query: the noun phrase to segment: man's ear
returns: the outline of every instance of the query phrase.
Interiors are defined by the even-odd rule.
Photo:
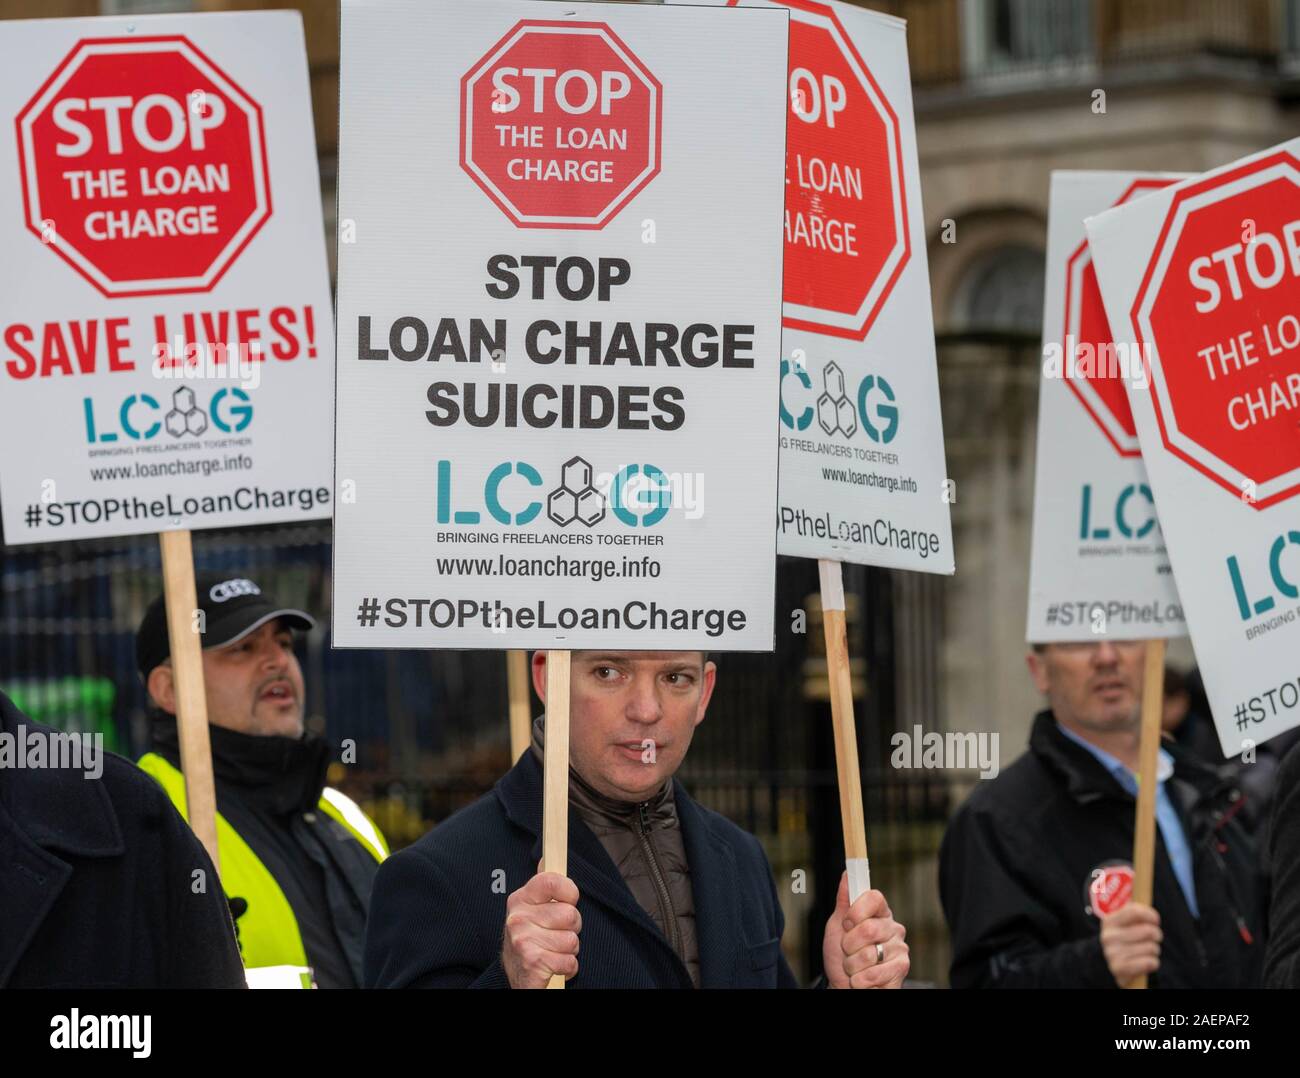
[[[534,690],[544,706],[546,702],[546,650],[538,650],[533,653],[531,661],[531,670]]]
[[[1044,695],[1048,694],[1049,680],[1046,661],[1044,655],[1036,650],[1030,650],[1025,657],[1027,666],[1032,680],[1037,690]]]
[[[153,668],[146,681],[146,688],[149,696],[160,709],[175,716],[176,709],[175,680],[170,662],[165,662]]]
[[[717,668],[715,663],[708,661],[704,663],[703,674],[702,691],[694,724],[697,728],[703,720],[716,683]]]

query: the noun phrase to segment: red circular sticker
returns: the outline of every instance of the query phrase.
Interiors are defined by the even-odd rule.
[[[1115,912],[1127,903],[1132,893],[1134,878],[1134,873],[1130,864],[1120,862],[1101,865],[1092,870],[1087,887],[1089,907],[1094,916],[1102,917]]]

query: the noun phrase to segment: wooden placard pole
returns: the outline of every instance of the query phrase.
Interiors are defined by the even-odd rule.
[[[567,875],[567,850],[570,690],[571,652],[566,650],[548,650],[546,663],[547,679],[544,768],[543,839],[542,871]],[[551,989],[564,989],[565,978],[557,974],[551,977],[547,987]]]
[[[526,651],[515,649],[507,652],[507,671],[511,756],[512,764],[518,761],[529,747],[531,739],[531,717],[528,660]]]
[[[178,530],[159,533],[170,651],[177,705],[177,722],[181,767],[185,782],[187,817],[189,825],[205,848],[219,874],[220,868],[215,824],[216,806],[200,639],[194,616],[198,608],[190,530]]]
[[[1138,784],[1134,837],[1132,901],[1148,905],[1152,904],[1156,826],[1157,762],[1161,737],[1166,640],[1153,639],[1147,641],[1143,680],[1140,729]],[[1148,976],[1142,973],[1125,987],[1133,989],[1145,989],[1148,985]]]
[[[820,588],[838,779],[850,902],[854,901],[871,887],[849,660],[842,574],[842,564],[838,561],[818,559]]]

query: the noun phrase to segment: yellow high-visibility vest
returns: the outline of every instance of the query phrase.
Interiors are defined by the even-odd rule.
[[[216,823],[221,882],[227,897],[242,897],[249,906],[237,923],[243,962],[246,968],[277,966],[308,967],[308,963],[297,920],[283,890],[251,848],[218,811]],[[381,863],[388,854],[388,846],[381,832],[357,804],[340,792],[326,786],[317,807],[339,823]],[[180,813],[189,822],[183,773],[157,753],[146,753],[137,765],[157,781]]]

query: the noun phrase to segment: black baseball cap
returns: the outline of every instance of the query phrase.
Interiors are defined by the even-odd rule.
[[[304,611],[279,605],[253,581],[244,577],[220,574],[203,573],[196,576],[196,595],[198,607],[205,615],[201,646],[207,649],[231,644],[276,618],[282,618],[290,627],[307,631],[315,627],[315,620]],[[151,671],[170,656],[170,648],[164,596],[160,595],[148,607],[136,635],[137,665],[142,678],[146,680]]]

